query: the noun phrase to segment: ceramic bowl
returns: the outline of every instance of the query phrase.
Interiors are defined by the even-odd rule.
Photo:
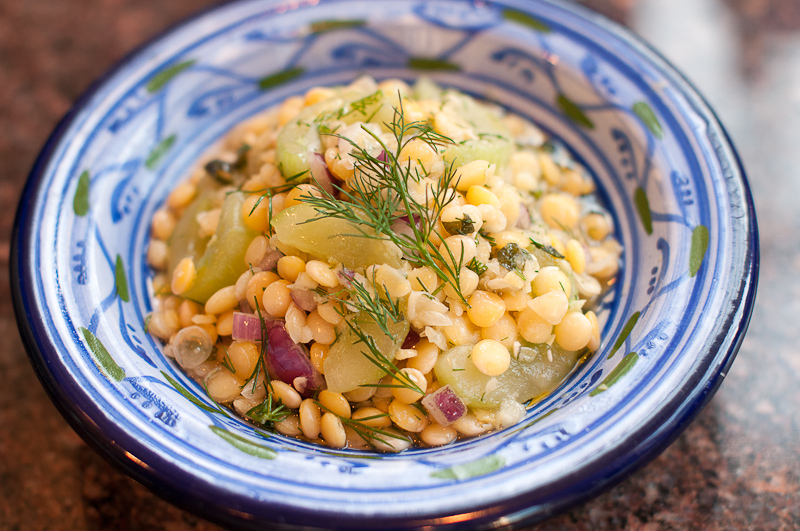
[[[667,62],[625,30],[578,6],[545,1],[247,0],[218,7],[181,24],[127,58],[87,93],[57,128],[32,171],[18,211],[12,259],[14,294],[20,328],[37,374],[64,415],[87,441],[124,471],[173,502],[226,525],[259,528],[275,523],[295,526],[375,528],[489,526],[537,521],[594,495],[648,461],[669,444],[708,401],[724,377],[743,338],[753,306],[758,268],[758,243],[753,205],[743,171],[728,137],[707,104]],[[526,418],[517,426],[441,448],[415,449],[392,455],[333,450],[278,435],[263,438],[249,425],[216,409],[203,390],[162,354],[162,345],[143,330],[151,306],[145,253],[151,216],[204,151],[240,121],[312,86],[348,83],[366,71],[378,79],[430,77],[441,84],[486,98],[531,118],[564,143],[595,176],[601,198],[614,215],[617,236],[625,249],[618,281],[598,305],[604,336],[603,347],[548,397],[529,408]]]

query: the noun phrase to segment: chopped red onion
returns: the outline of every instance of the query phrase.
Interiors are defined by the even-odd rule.
[[[245,299],[243,299],[239,301],[239,310],[243,313],[249,314],[253,314],[254,313],[252,307],[251,309],[249,302]]]
[[[385,150],[381,150],[380,154],[375,158],[380,161],[385,163],[389,161],[388,160]]]
[[[446,426],[456,421],[467,413],[467,407],[463,402],[448,384],[422,399],[422,404],[439,424]]]
[[[416,214],[412,214],[413,219],[415,225],[418,230],[422,228],[422,219],[420,215]],[[411,221],[408,215],[406,215],[399,218],[398,219],[404,222],[410,226]]]
[[[232,339],[237,341],[241,340],[248,341],[261,341],[261,322],[258,316],[252,313],[234,312],[233,317],[233,324]]]
[[[419,342],[421,338],[417,332],[412,328],[410,328],[408,333],[401,347],[403,349],[410,349],[415,347]]]
[[[338,275],[343,286],[349,289],[351,287],[351,283],[355,277],[355,271],[343,267],[342,269],[338,271]]]
[[[393,233],[407,236],[413,239],[415,236],[414,232],[409,223],[400,219],[393,221],[391,226],[391,230]]]
[[[292,299],[296,306],[305,311],[310,312],[316,309],[317,305],[315,294],[313,291],[298,289],[292,289],[290,293]]]
[[[258,267],[263,271],[271,271],[277,267],[277,263],[280,258],[284,256],[280,251],[276,250],[269,250],[259,264]]]
[[[526,229],[530,228],[531,224],[531,219],[530,214],[526,206],[522,203],[520,203],[519,208],[519,215],[515,225],[518,228]]]
[[[312,180],[318,184],[320,188],[321,188],[329,193],[333,193],[334,189],[332,184],[333,180],[333,176],[330,172],[322,154],[314,152],[310,152],[308,158]]]
[[[311,397],[317,389],[323,385],[324,381],[322,376],[311,363],[309,353],[304,345],[294,343],[285,328],[285,323],[280,320],[265,321],[269,343],[264,361],[270,377],[292,385],[297,378],[306,378],[306,385],[302,396]]]

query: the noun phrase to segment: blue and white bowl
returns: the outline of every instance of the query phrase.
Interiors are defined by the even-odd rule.
[[[679,434],[718,388],[742,340],[753,307],[758,269],[758,240],[752,200],[739,162],[726,134],[707,104],[669,64],[625,30],[577,6],[546,1],[364,0],[245,0],[211,10],[179,26],[129,57],[82,98],[48,141],[29,179],[18,212],[11,266],[18,320],[31,360],[54,402],[81,435],[133,477],[178,504],[224,524],[262,529],[266,523],[327,527],[365,528],[486,526],[539,520],[596,494],[653,458]],[[366,71],[377,78],[429,76],[441,84],[493,100],[536,121],[565,144],[594,173],[602,198],[615,216],[617,236],[625,248],[621,275],[598,309],[604,324],[604,346],[547,398],[533,406],[519,426],[442,448],[408,450],[396,456],[331,450],[278,435],[265,438],[247,424],[217,409],[202,389],[162,355],[162,346],[143,330],[150,303],[146,257],[151,216],[202,153],[239,121],[313,86],[347,83]]]

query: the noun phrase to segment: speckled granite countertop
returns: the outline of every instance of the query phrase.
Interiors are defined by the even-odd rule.
[[[762,261],[759,295],[749,331],[737,359],[714,400],[661,456],[604,495],[536,527],[540,530],[563,529],[800,529],[800,326],[796,325],[800,307],[800,157],[800,4],[794,0],[588,0],[588,4],[634,28],[686,74],[715,107],[742,155],[755,196],[761,233]],[[14,211],[28,171],[52,128],[89,84],[130,50],[178,20],[213,3],[209,0],[3,0],[0,4],[0,310],[0,480],[0,529],[27,530],[208,530],[220,528],[170,505],[113,469],[83,443],[60,416],[35,378],[16,330],[8,281],[9,243]]]

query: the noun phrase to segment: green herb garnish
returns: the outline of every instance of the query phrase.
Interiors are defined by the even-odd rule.
[[[543,244],[536,242],[533,238],[529,238],[532,244],[537,248],[554,257],[558,259],[564,259],[565,257],[552,246]]]

